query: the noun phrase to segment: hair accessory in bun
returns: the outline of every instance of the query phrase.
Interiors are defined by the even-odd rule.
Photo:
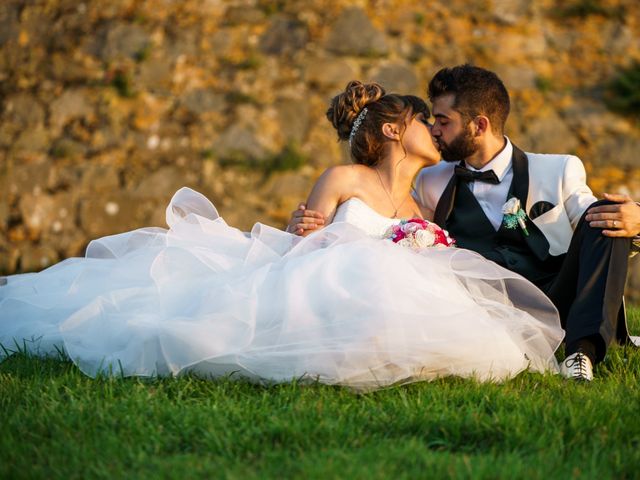
[[[354,138],[360,126],[367,114],[368,110],[365,106],[362,110],[358,115],[355,120],[352,127],[349,137],[349,145],[351,146],[353,138]]]

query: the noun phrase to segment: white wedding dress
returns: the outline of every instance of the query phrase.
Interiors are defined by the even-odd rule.
[[[553,354],[563,337],[556,310],[546,296],[525,279],[467,250],[441,247],[416,252],[379,238],[397,220],[383,217],[355,197],[339,206],[333,224],[303,239],[259,223],[247,234],[227,225],[207,198],[185,187],[175,194],[167,210],[168,229],[146,228],[95,240],[89,244],[85,258],[70,258],[39,273],[10,276],[0,291],[0,342],[5,348],[1,355],[20,349],[42,356],[64,351],[84,373],[147,376],[193,373],[208,377],[228,376],[268,382],[284,382],[296,379],[343,385],[363,390],[451,375],[488,380],[506,379],[528,368],[538,371],[558,369]]]

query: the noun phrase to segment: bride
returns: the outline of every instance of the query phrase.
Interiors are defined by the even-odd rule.
[[[319,179],[308,199],[309,208],[323,212],[330,221],[324,228],[304,238],[259,223],[247,234],[227,225],[207,198],[185,187],[173,196],[165,214],[169,228],[144,228],[91,241],[84,258],[70,258],[37,274],[12,275],[0,290],[0,356],[20,349],[42,356],[64,351],[86,375],[111,374],[130,376],[176,375],[190,372],[207,377],[229,376],[268,382],[284,382],[297,379],[349,386],[364,390],[451,375],[488,380],[505,379],[527,369],[542,371],[558,369],[553,355],[563,336],[556,310],[546,296],[526,280],[470,251],[449,247],[411,249],[384,238],[401,219],[427,217],[431,212],[422,212],[411,196],[411,181],[420,169],[440,161],[430,133],[428,108],[418,97],[387,94],[380,85],[352,82],[331,103],[327,115],[341,139],[349,142],[355,165],[331,167]]]

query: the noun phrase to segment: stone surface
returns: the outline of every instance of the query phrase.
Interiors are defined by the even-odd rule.
[[[243,6],[232,6],[226,9],[224,17],[224,23],[231,25],[254,24],[259,24],[265,20],[265,13],[260,9]]]
[[[306,98],[281,97],[276,101],[275,106],[277,113],[277,121],[281,128],[281,132],[287,142],[300,144],[305,139],[309,124],[309,105]]]
[[[44,124],[45,113],[44,109],[38,100],[31,95],[24,93],[20,93],[7,97],[4,101],[4,107],[2,115],[3,122],[11,122],[22,128],[31,127]]]
[[[140,184],[135,187],[135,195],[141,198],[145,198],[154,199],[159,196],[166,195],[171,195],[184,185],[185,181],[185,174],[178,168],[169,164],[169,166],[165,166],[145,177]]]
[[[527,32],[521,33],[506,33],[497,37],[492,37],[489,45],[490,55],[500,59],[500,63],[505,65],[525,57],[533,59],[543,58],[548,53],[547,46],[547,41],[543,30],[532,26]]]
[[[146,92],[137,96],[133,105],[132,114],[130,125],[136,129],[142,131],[149,131],[156,132],[159,128],[164,118],[163,118],[172,105],[171,101],[161,96]]]
[[[555,111],[549,110],[544,117],[537,118],[531,121],[526,123],[525,133],[526,137],[525,143],[527,151],[539,153],[575,153],[578,146],[578,140],[575,136],[569,129],[566,124]]]
[[[418,95],[424,97],[424,93],[420,88],[420,84],[414,68],[410,64],[402,62],[392,62],[384,64],[370,72],[369,76],[373,80],[383,85],[389,93],[393,92],[397,93]]]
[[[272,20],[267,31],[261,36],[259,44],[261,51],[267,54],[276,55],[291,54],[298,50],[304,48],[308,41],[309,37],[307,26],[303,23],[294,19],[278,16]]]
[[[81,90],[65,90],[61,96],[52,102],[50,109],[50,117],[49,122],[54,128],[58,129],[62,127],[70,120],[74,118],[90,116],[93,111],[90,101],[86,93]]]
[[[640,159],[640,136],[632,137],[611,137],[603,139],[597,146],[596,152],[594,156],[590,158],[590,162],[598,166],[602,165],[615,166],[628,168],[639,165]]]
[[[370,19],[361,8],[346,8],[338,18],[327,38],[326,46],[329,51],[342,55],[364,56],[367,57],[386,55],[389,51],[386,38],[383,33],[374,27]]]
[[[640,60],[640,6],[624,1],[625,15],[589,15],[559,19],[549,1],[504,0],[431,2],[387,2],[230,0],[139,2],[129,0],[69,2],[65,0],[21,1],[0,2],[0,185],[0,275],[24,268],[39,268],[38,257],[57,258],[80,254],[90,238],[147,225],[164,225],[164,207],[175,189],[186,184],[210,196],[230,223],[249,230],[256,220],[280,226],[326,166],[350,162],[346,143],[339,143],[325,115],[330,99],[352,79],[381,81],[388,90],[423,95],[428,80],[439,68],[469,61],[496,70],[510,89],[513,103],[507,132],[519,146],[529,151],[576,152],[586,163],[591,187],[599,194],[607,190],[626,191],[640,200],[640,129],[636,118],[611,113],[603,100],[608,82],[622,69]],[[308,164],[291,172],[273,172],[273,158],[287,148],[294,149]],[[597,4],[613,11],[622,5],[618,0],[602,0]],[[632,294],[640,301],[640,287],[631,281]]]
[[[23,194],[34,193],[45,190],[47,188],[51,167],[49,163],[45,161],[35,161],[31,162],[21,162],[13,165],[7,175],[9,195],[15,198],[22,196]]]
[[[71,138],[63,137],[54,141],[51,148],[51,155],[56,158],[72,159],[76,159],[84,157],[88,149],[85,143],[77,141]]]
[[[495,69],[509,91],[525,89],[531,88],[535,88],[538,77],[537,72],[531,68],[525,66],[503,65]]]
[[[19,13],[20,9],[19,5],[14,5],[3,2],[0,6],[0,47],[2,47],[9,42],[18,39],[20,30],[19,27]]]
[[[217,157],[225,160],[238,159],[238,157],[245,156],[249,158],[257,159],[265,156],[267,153],[261,142],[258,134],[250,129],[239,125],[232,125],[230,128],[223,132],[213,147]]]
[[[158,94],[169,95],[171,91],[172,76],[173,70],[171,63],[164,58],[153,58],[143,62],[139,70],[137,81],[139,84],[143,84],[152,92]]]
[[[103,236],[131,230],[140,225],[144,225],[150,216],[150,208],[145,202],[141,202],[139,198],[127,192],[112,192],[88,196],[81,201],[79,213],[80,225],[88,237],[92,239]]]
[[[585,138],[589,138],[595,141],[600,141],[611,135],[626,137],[634,134],[634,130],[633,119],[622,117],[611,112],[603,104],[588,98],[579,98],[570,100],[568,105],[563,106],[561,111],[563,116],[571,127],[581,133]],[[561,103],[564,99],[559,99],[557,103]]]
[[[337,57],[321,57],[319,58],[310,58],[307,63],[305,69],[305,76],[306,80],[312,87],[324,90],[333,90],[344,87],[350,81],[358,78],[359,74],[358,69],[358,65],[348,59]]]
[[[0,245],[0,271],[8,273],[18,270],[18,261],[20,253],[18,249],[13,245],[8,243],[5,245]],[[20,269],[21,272],[26,270]]]
[[[213,91],[209,89],[195,89],[188,92],[180,99],[179,105],[184,108],[189,112],[195,115],[200,115],[211,112],[222,112],[226,107],[225,95]]]
[[[30,240],[38,240],[44,230],[49,230],[54,220],[53,204],[54,202],[52,198],[41,193],[35,194],[30,193],[22,196],[19,205],[19,209]]]
[[[78,184],[79,189],[88,194],[92,194],[98,192],[109,191],[113,192],[118,190],[120,186],[120,170],[117,166],[110,164],[92,163],[85,164],[81,169],[81,178]]]
[[[103,42],[103,46],[100,53],[103,60],[115,60],[122,57],[136,58],[147,48],[151,45],[151,41],[149,33],[140,26],[133,24],[116,24],[107,30]]]
[[[24,245],[19,250],[19,262],[21,271],[28,272],[39,271],[52,265],[59,260],[59,256],[56,250],[51,247],[39,245],[34,246],[28,245]]]
[[[76,227],[76,212],[77,194],[70,192],[61,192],[51,196],[40,192],[34,194],[27,194],[22,196],[19,203],[19,211],[26,227],[29,238],[35,240],[44,237],[58,237],[63,233],[68,233],[73,232]]]
[[[508,25],[514,25],[520,22],[527,21],[531,16],[539,11],[539,7],[536,9],[536,3],[525,0],[493,0],[490,2],[491,6],[491,14],[499,21]]]
[[[6,232],[7,230],[10,212],[10,207],[5,194],[0,197],[0,232]],[[0,176],[0,181],[3,180]]]
[[[12,146],[12,150],[15,152],[42,152],[49,149],[50,143],[49,131],[42,125],[38,125],[23,130],[19,133]]]

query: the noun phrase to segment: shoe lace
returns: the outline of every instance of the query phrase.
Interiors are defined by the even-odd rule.
[[[575,357],[566,360],[565,363],[568,369],[576,366],[578,367],[573,371],[573,378],[588,378],[587,356],[579,352]]]

